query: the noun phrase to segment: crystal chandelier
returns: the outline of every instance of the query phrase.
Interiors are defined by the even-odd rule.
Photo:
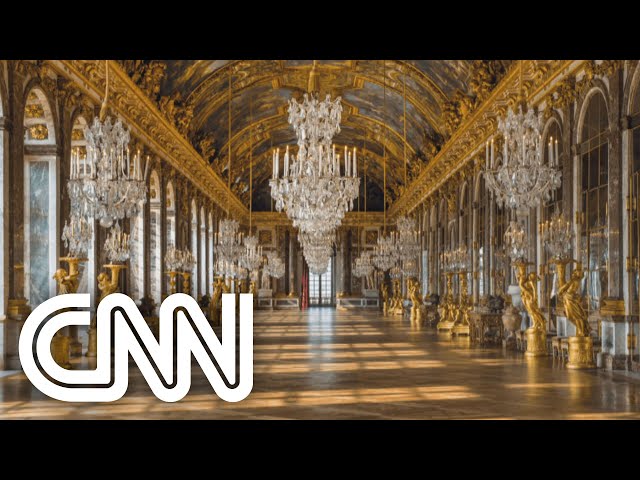
[[[106,72],[106,91],[99,118],[95,117],[92,125],[84,128],[84,135],[86,142],[86,154],[75,148],[72,153],[70,178],[67,184],[73,214],[82,216],[88,219],[97,219],[102,227],[109,228],[118,220],[138,215],[146,200],[147,193],[146,180],[148,173],[149,158],[147,157],[143,170],[140,150],[131,157],[129,147],[130,131],[123,126],[122,122],[119,118],[113,124],[110,117],[106,117],[106,107],[109,87],[108,66],[107,61]]]
[[[357,277],[364,278],[369,277],[373,272],[375,267],[372,263],[371,251],[365,250],[355,259],[352,269],[352,273]]]
[[[553,260],[566,260],[571,258],[572,245],[574,232],[572,223],[567,219],[560,212],[556,212],[550,219],[540,224],[540,231],[542,240]]]
[[[402,270],[399,265],[395,265],[389,270],[389,274],[392,279],[400,279],[402,276]]]
[[[281,258],[278,257],[275,252],[269,252],[266,253],[267,261],[264,267],[269,275],[274,278],[280,278],[284,276],[285,272],[285,265]]]
[[[448,272],[453,272],[457,270],[455,260],[456,255],[455,250],[446,249],[442,252],[441,257],[441,263],[443,271]]]
[[[129,235],[122,232],[121,228],[119,223],[116,223],[111,229],[105,241],[104,248],[108,259],[111,264],[118,263],[122,263],[129,259],[130,252]]]
[[[335,230],[328,234],[322,232],[321,234],[300,232],[299,238],[303,251],[303,255],[309,267],[310,272],[316,274],[322,274],[326,272],[328,267],[329,261],[333,253],[333,249],[335,242]]]
[[[404,261],[412,260],[415,262],[416,257],[420,255],[421,250],[419,233],[415,227],[415,222],[406,216],[402,216],[397,220],[398,238],[397,243],[400,259]]]
[[[486,144],[484,177],[490,190],[494,192],[498,204],[517,209],[539,206],[540,202],[549,200],[551,192],[561,186],[561,173],[558,167],[558,159],[557,142],[550,141],[548,146],[549,162],[544,163],[541,135],[543,124],[542,113],[536,114],[533,108],[527,108],[522,91],[522,61],[520,67],[520,104],[516,113],[510,107],[505,118],[498,118],[498,130],[503,139],[502,152],[496,152],[493,139]]]
[[[63,228],[62,238],[65,248],[68,248],[68,257],[76,258],[85,256],[87,253],[89,244],[93,237],[91,224],[86,221],[85,217],[72,214],[69,223],[65,220],[65,224]]]
[[[176,272],[180,270],[181,266],[181,251],[175,248],[176,247],[172,245],[168,247],[164,260],[166,268],[170,272]]]
[[[262,246],[259,246],[257,237],[253,236],[247,236],[244,240],[245,251],[240,262],[247,270],[252,272],[258,270],[262,263],[263,254],[262,251]]]
[[[238,273],[234,267],[238,263],[243,252],[243,235],[239,231],[239,222],[231,219],[222,219],[219,223],[219,227],[218,231],[214,236],[214,245],[217,262],[217,273],[226,276],[233,276]]]
[[[504,235],[506,254],[510,257],[513,262],[517,262],[524,261],[527,255],[526,234],[521,224],[515,221],[511,221],[509,226]]]
[[[391,232],[385,236],[381,232],[378,238],[376,246],[374,247],[373,262],[376,267],[382,271],[386,271],[392,268],[397,263],[400,258],[397,243],[398,236],[397,232]]]
[[[419,273],[418,264],[415,258],[404,260],[402,262],[402,273],[406,278],[417,277]]]
[[[179,260],[179,266],[178,270],[182,272],[186,272],[188,273],[192,272],[197,262],[193,254],[188,250],[180,251]]]
[[[328,94],[323,102],[318,99],[316,64],[315,61],[310,76],[310,95],[305,93],[302,104],[293,99],[289,100],[288,119],[297,137],[298,150],[296,155],[290,154],[288,145],[284,154],[282,176],[280,176],[280,149],[273,151],[273,164],[272,177],[270,181],[271,193],[278,211],[284,210],[293,222],[293,226],[303,232],[331,231],[339,226],[346,212],[352,209],[354,199],[358,196],[360,180],[357,174],[357,157],[355,148],[350,152],[345,145],[343,163],[332,142],[334,135],[339,132],[342,108],[340,96],[333,101]]]
[[[463,245],[451,253],[451,259],[450,259],[453,269],[462,272],[467,272],[470,268],[470,258],[468,250],[465,245]]]

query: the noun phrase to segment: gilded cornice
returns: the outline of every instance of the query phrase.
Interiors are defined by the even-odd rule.
[[[169,163],[195,186],[225,210],[229,209],[232,215],[242,221],[248,217],[248,210],[234,194],[230,192],[225,182],[218,176],[184,136],[180,134],[174,125],[169,122],[156,106],[132,81],[116,61],[109,61],[110,77],[110,107],[126,121],[133,133],[143,139],[150,149]],[[92,60],[53,60],[48,62],[54,70],[75,82],[82,92],[99,103],[102,99],[105,84],[104,79],[104,62]]]
[[[467,116],[438,153],[423,169],[420,175],[408,187],[402,196],[390,208],[388,214],[391,219],[410,212],[420,205],[424,200],[439,189],[468,162],[474,158],[474,154],[482,149],[485,143],[496,130],[496,117],[504,114],[509,106],[515,103],[519,89],[519,63],[515,62],[513,67],[508,71],[486,100]],[[551,96],[556,90],[551,86],[560,79],[568,76],[583,65],[586,61],[562,60],[525,60],[523,64],[524,91],[530,102],[537,105]],[[607,65],[607,70],[615,67]],[[605,66],[598,69],[604,70]]]
[[[376,227],[381,226],[384,222],[384,216],[383,212],[347,212],[342,222],[341,227],[359,227],[372,226]],[[252,225],[262,227],[274,227],[276,226],[291,227],[291,222],[284,212],[253,212],[252,217]]]

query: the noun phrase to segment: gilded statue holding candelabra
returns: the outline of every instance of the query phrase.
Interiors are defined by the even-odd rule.
[[[209,313],[212,324],[216,325],[220,325],[221,305],[221,298],[223,293],[229,293],[229,289],[221,277],[216,277],[216,279],[213,286],[214,290],[212,298],[209,307]]]
[[[454,325],[451,331],[454,335],[470,335],[470,328],[469,313],[472,307],[468,293],[468,288],[467,271],[462,271],[458,273],[459,279],[459,286],[460,290],[459,295],[459,302],[457,306],[454,305],[455,312]]]
[[[62,335],[61,331],[57,332],[52,343],[52,347],[54,352],[54,359],[60,359],[59,364],[65,368],[69,368],[69,356],[77,356],[81,355],[82,349],[82,345],[78,340],[77,325],[69,326],[69,336]],[[79,263],[88,260],[85,258],[80,258],[70,256],[60,258],[60,262],[66,262],[69,267],[68,271],[64,268],[57,269],[52,278],[57,281],[58,289],[58,294],[72,294],[77,292],[79,285]]]
[[[581,263],[575,261],[576,267],[571,274],[568,282],[564,282],[564,277],[558,279],[559,285],[558,296],[562,301],[566,317],[576,328],[576,336],[569,337],[569,355],[567,368],[574,369],[581,369],[594,368],[593,355],[593,341],[590,335],[591,329],[588,320],[588,316],[583,306],[583,297],[578,293],[584,273]]]
[[[530,357],[543,356],[547,354],[546,341],[546,320],[539,306],[537,290],[537,284],[539,277],[533,272],[527,275],[527,266],[531,264],[521,259],[513,263],[517,269],[516,276],[520,290],[521,299],[527,313],[532,323],[531,327],[526,330],[527,344],[527,348],[525,355]]]
[[[420,284],[416,279],[410,278],[408,282],[409,288],[408,286],[409,295],[412,305],[410,314],[410,318],[411,322],[422,323],[422,309],[421,311],[422,303],[422,297],[420,289]]]
[[[440,312],[440,320],[437,325],[437,330],[450,331],[455,323],[457,315],[457,311],[454,303],[453,292],[453,278],[454,272],[450,271],[445,273],[446,277],[446,291],[443,302],[441,303],[439,308]]]
[[[381,289],[381,296],[382,302],[383,314],[386,315],[388,314],[389,304],[389,293],[387,284],[383,282],[381,282],[380,291]]]
[[[393,315],[403,315],[403,301],[402,296],[400,279],[396,278],[397,279],[393,279],[393,296],[390,303],[389,308],[389,313]]]
[[[574,369],[586,369],[595,367],[593,360],[593,341],[590,335],[591,331],[588,321],[588,316],[583,306],[583,298],[579,293],[584,275],[582,263],[571,259],[571,250],[573,242],[574,228],[573,223],[558,212],[547,221],[540,225],[540,232],[543,240],[552,258],[551,263],[555,263],[558,282],[557,298],[562,303],[565,317],[576,327],[576,335],[568,338],[568,357],[567,368]],[[569,281],[565,281],[566,275],[566,266],[571,263],[575,263],[575,268],[571,274]]]

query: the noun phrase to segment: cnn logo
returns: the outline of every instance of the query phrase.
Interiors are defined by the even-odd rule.
[[[179,402],[188,392],[191,385],[191,354],[195,358],[216,394],[226,402],[239,402],[249,395],[253,386],[253,295],[240,293],[239,324],[239,372],[236,366],[236,298],[234,294],[222,294],[222,341],[218,338],[195,300],[186,294],[177,293],[167,297],[160,307],[159,318],[159,340],[156,339],[133,301],[126,295],[115,293],[103,299],[97,308],[97,366],[95,370],[67,370],[59,366],[53,359],[50,349],[51,340],[57,331],[70,325],[90,325],[90,311],[68,311],[69,308],[90,308],[90,294],[67,294],[54,297],[44,302],[34,310],[25,322],[19,339],[19,355],[24,372],[34,386],[49,397],[68,402],[110,402],[120,399],[126,392],[128,385],[128,355],[130,354],[155,396],[165,402]],[[176,385],[171,386],[174,380],[174,334],[176,338]],[[115,346],[113,354],[113,380],[111,376],[112,342]],[[73,387],[60,385],[50,380],[45,374],[55,381]]]

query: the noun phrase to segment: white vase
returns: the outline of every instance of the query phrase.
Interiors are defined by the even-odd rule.
[[[520,292],[520,287],[517,285],[509,285],[507,290],[507,294],[511,296],[512,300],[512,305],[519,310],[522,311],[524,307],[521,297]]]

